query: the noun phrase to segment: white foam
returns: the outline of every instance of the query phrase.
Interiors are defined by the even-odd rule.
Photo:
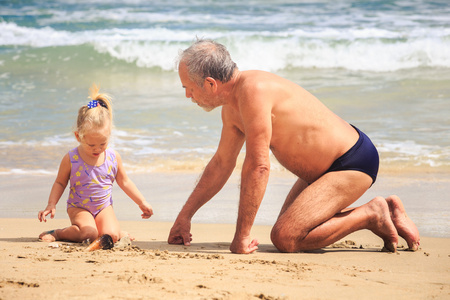
[[[433,167],[450,166],[450,149],[436,145],[423,145],[419,144],[414,141],[407,140],[400,142],[383,142],[376,145],[378,150],[383,157],[384,160],[388,162],[401,161],[417,166],[428,166]]]
[[[238,30],[230,32],[204,31],[199,35],[218,40],[226,45],[241,69],[258,69],[274,71],[290,68],[339,68],[383,72],[422,67],[450,67],[450,57],[447,52],[450,47],[450,28],[429,28],[425,29],[415,28],[409,31],[398,31],[372,27],[338,29],[330,27],[320,27],[308,30],[299,28],[288,31],[246,31]],[[199,32],[187,30],[173,30],[165,28],[147,28],[90,30],[77,32],[60,31],[47,27],[37,29],[19,26],[13,23],[0,22],[0,45],[10,46],[14,45],[36,47],[91,45],[100,53],[107,54],[115,58],[147,68],[158,67],[164,70],[175,70],[174,61],[180,50],[186,48]]]
[[[4,22],[0,22],[0,45],[5,46],[13,46],[15,45],[24,46],[41,47],[56,46],[77,45],[79,42],[71,39],[71,33],[64,31],[58,31],[49,27],[39,28],[40,29],[19,26],[14,23]]]
[[[399,154],[410,155],[428,155],[433,152],[441,148],[438,146],[421,145],[416,143],[415,141],[407,140],[402,142],[384,142],[380,144],[377,144],[377,148],[379,151],[390,152],[394,152]]]
[[[13,174],[22,175],[53,175],[57,173],[56,171],[51,171],[43,169],[23,169],[16,168],[5,171],[0,171],[0,175],[15,175]]]

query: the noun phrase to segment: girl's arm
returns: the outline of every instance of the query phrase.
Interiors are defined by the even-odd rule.
[[[151,206],[145,199],[141,192],[138,189],[132,180],[128,177],[124,168],[122,162],[121,156],[115,151],[118,164],[118,169],[116,177],[116,180],[120,188],[137,204],[143,213],[142,218],[146,219],[150,218],[153,214],[153,210]]]
[[[62,160],[59,168],[57,177],[52,187],[49,198],[47,206],[43,211],[39,211],[38,215],[38,219],[42,222],[42,221],[46,222],[46,216],[50,213],[53,220],[56,210],[56,206],[60,199],[66,187],[70,177],[70,173],[71,167],[70,161],[69,154],[66,154]]]

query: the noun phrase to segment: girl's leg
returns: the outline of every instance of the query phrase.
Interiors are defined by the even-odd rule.
[[[58,229],[42,233],[39,237],[41,240],[49,242],[63,240],[77,242],[81,242],[87,239],[94,240],[98,237],[98,232],[96,228],[96,224],[94,219],[91,213],[85,209],[77,208],[73,207],[68,209],[68,214],[72,224],[71,226],[62,229]]]
[[[95,219],[95,221],[98,231],[99,236],[106,234],[110,235],[115,243],[122,237],[121,235],[119,223],[117,219],[112,206],[110,205],[99,212]]]

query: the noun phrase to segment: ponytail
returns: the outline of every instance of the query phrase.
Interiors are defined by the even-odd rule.
[[[113,116],[111,98],[108,94],[99,93],[99,87],[94,83],[89,90],[89,98],[92,99],[88,104],[81,107],[78,112],[78,115],[76,129],[81,139],[87,131],[94,130],[99,130],[103,129],[107,125],[109,125],[109,133],[113,125]]]

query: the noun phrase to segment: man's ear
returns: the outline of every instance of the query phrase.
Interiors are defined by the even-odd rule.
[[[206,79],[205,77],[204,87],[209,89],[213,92],[215,92],[217,89],[217,83],[215,79],[211,77],[207,77]]]

